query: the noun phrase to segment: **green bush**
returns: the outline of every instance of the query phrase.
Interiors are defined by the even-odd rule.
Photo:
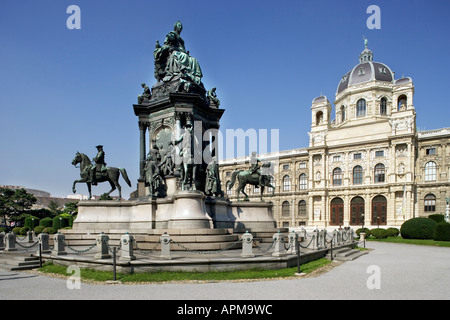
[[[47,217],[42,219],[41,219],[39,223],[39,226],[48,227],[52,227],[53,221],[53,219],[49,217]]]
[[[17,235],[20,235],[20,231],[21,227],[16,227],[12,229],[12,232]]]
[[[41,225],[38,226],[33,229],[33,230],[36,235],[38,235],[43,232],[43,230],[47,227],[45,227]]]
[[[25,218],[25,221],[24,226],[29,228],[31,230],[35,228],[35,227],[39,225],[39,218],[38,218],[34,216],[29,216]]]
[[[360,237],[360,233],[363,232],[365,232],[366,236],[367,239],[370,235],[371,234],[371,230],[367,229],[369,228],[364,228],[364,230],[361,228],[360,228],[355,231],[357,235],[357,237]]]
[[[20,230],[19,234],[23,236],[28,234],[26,233],[31,230],[28,226],[23,226],[25,227],[20,228]]]
[[[46,228],[42,231],[42,232],[50,234],[54,234],[58,231],[52,227],[48,227]]]
[[[383,239],[388,237],[389,236],[389,232],[385,229],[380,228],[376,228],[371,230],[371,235],[377,239]]]
[[[437,223],[433,220],[428,218],[420,217],[416,217],[418,218],[413,218],[404,222],[400,229],[401,236],[406,239],[433,239],[433,238]]]
[[[433,238],[436,241],[450,241],[450,224],[444,221],[442,222],[437,224]]]
[[[57,230],[60,229],[68,227],[72,226],[71,225],[71,216],[66,214],[62,214],[53,218],[53,220],[52,227]]]
[[[432,214],[428,216],[428,218],[434,220],[436,223],[440,223],[445,221],[445,216],[442,214]]]
[[[400,234],[400,230],[396,228],[389,228],[385,230],[388,232],[388,236],[396,237]]]

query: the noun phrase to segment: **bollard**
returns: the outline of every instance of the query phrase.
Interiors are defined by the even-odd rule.
[[[365,239],[366,233],[362,232],[360,234],[360,241],[363,241],[364,247],[365,249]]]
[[[253,240],[253,235],[247,231],[242,235],[241,239],[242,243],[242,251],[240,256],[243,258],[249,258],[254,257],[253,250],[252,252]]]
[[[29,243],[33,243],[33,231],[31,230],[27,232],[28,242]]]
[[[16,235],[12,232],[10,232],[6,235],[5,240],[5,247],[4,251],[14,251],[18,250],[15,248],[16,239]]]
[[[65,235],[58,232],[58,233],[54,235],[54,247],[52,252],[50,253],[53,255],[66,255],[67,253],[65,250]]]
[[[135,260],[136,258],[133,254],[133,249],[134,237],[127,232],[127,233],[121,236],[121,257],[118,259],[121,261],[128,261]]]
[[[172,259],[172,257],[170,253],[170,234],[169,236],[166,232],[160,237],[161,249],[161,253],[160,257],[163,259],[168,259],[168,260]]]
[[[287,254],[284,245],[284,235],[281,234],[279,230],[278,232],[273,235],[274,247],[274,251],[272,254],[272,256],[277,257],[286,256]]]
[[[298,241],[298,234],[293,230],[292,230],[289,235],[289,248],[287,253],[290,254],[296,255],[297,253],[297,248],[296,244]]]
[[[97,259],[108,259],[112,257],[109,253],[108,243],[109,239],[108,235],[107,235],[102,232],[97,236],[96,243],[97,241],[97,253],[94,257]]]
[[[4,250],[5,249],[4,245],[5,239],[5,234],[6,233],[2,232],[0,234],[0,250]]]
[[[51,253],[51,251],[49,245],[49,237],[48,233],[42,233],[38,235],[38,240],[41,246],[41,253]]]

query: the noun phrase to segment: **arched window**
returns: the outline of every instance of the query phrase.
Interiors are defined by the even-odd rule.
[[[424,203],[424,211],[427,212],[435,212],[436,208],[436,198],[434,194],[429,194],[425,196]]]
[[[291,189],[291,184],[290,177],[287,175],[286,174],[283,178],[283,191],[290,191]]]
[[[301,174],[299,178],[299,190],[307,190],[308,186],[308,183],[306,174]]]
[[[345,112],[345,106],[341,106],[340,110],[341,112],[341,122],[344,122],[346,118],[346,112],[345,114],[346,110]]]
[[[387,99],[383,97],[382,99],[381,97],[380,106],[380,115],[387,115]]]
[[[398,98],[397,102],[398,104],[398,111],[406,110],[407,106],[407,96],[405,95],[400,95]]]
[[[358,185],[362,184],[363,180],[363,169],[362,167],[358,165],[353,168],[353,183],[354,185]]]
[[[270,182],[269,180],[270,185],[274,186],[274,177],[272,176],[270,176]],[[272,193],[273,192],[273,188],[271,187],[267,187],[267,189],[266,189],[268,193]]]
[[[357,103],[357,110],[356,115],[357,117],[361,117],[366,116],[366,101],[363,99],[359,99]]]
[[[298,215],[301,217],[306,217],[307,215],[306,201],[304,200],[300,200],[298,204]]]
[[[231,183],[232,182],[228,181],[226,183],[226,191],[227,195],[232,195],[232,191],[233,190],[229,189],[229,187]]]
[[[320,111],[316,113],[316,125],[318,125],[322,124],[323,120],[323,113],[324,112]]]
[[[282,216],[285,217],[289,217],[290,213],[290,205],[288,201],[284,201],[282,204]]]
[[[342,170],[339,168],[335,168],[333,171],[333,186],[341,186],[342,184]]]
[[[425,181],[436,181],[436,163],[432,161],[425,163],[425,176],[424,174]]]
[[[385,182],[385,165],[380,163],[376,165],[374,171],[374,182],[377,183]]]

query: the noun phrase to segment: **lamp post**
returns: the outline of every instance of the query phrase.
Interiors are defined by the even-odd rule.
[[[365,216],[363,212],[361,215],[362,225],[362,229],[360,234],[361,236],[361,233],[364,233],[364,249],[365,247],[365,239],[364,224],[364,218]]]

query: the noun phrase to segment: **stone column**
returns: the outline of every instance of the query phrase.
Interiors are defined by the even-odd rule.
[[[121,256],[118,260],[124,261],[128,261],[135,260],[136,258],[133,254],[133,249],[134,237],[132,236],[127,233],[121,236]]]
[[[45,233],[42,233],[38,235],[38,240],[41,245],[41,253],[50,253],[51,251],[49,247],[49,234]],[[37,252],[39,255],[39,250]]]
[[[18,250],[15,248],[16,239],[16,235],[12,232],[10,232],[6,235],[5,240],[5,251],[14,251]]]
[[[108,243],[109,239],[108,235],[107,235],[102,232],[99,236],[98,234],[96,241],[97,241],[97,253],[95,256],[96,259],[107,259],[111,258],[111,255],[109,253],[109,248]]]
[[[297,248],[296,244],[298,240],[298,235],[293,229],[289,234],[289,245],[288,254],[291,254],[296,255],[297,253]]]
[[[146,154],[146,141],[145,136],[148,125],[146,122],[139,121],[140,139],[140,164],[139,162],[140,175],[139,180],[143,181],[144,179],[144,170]]]
[[[161,249],[161,253],[160,257],[163,259],[167,259],[171,261],[172,257],[170,253],[170,235],[169,235],[166,233],[165,233],[160,237]]]
[[[67,253],[65,250],[65,235],[63,234],[58,233],[54,235],[54,248],[52,252],[52,255],[66,255]]]
[[[3,232],[1,232],[0,235],[0,250],[4,250],[5,233]]]
[[[240,256],[243,258],[249,258],[254,257],[253,250],[252,252],[253,240],[253,235],[247,231],[242,235],[241,239],[242,243],[242,252]]]
[[[274,247],[274,251],[272,254],[272,256],[276,257],[280,257],[285,256],[287,255],[286,251],[284,247],[284,243],[285,239],[284,235],[279,232],[273,235]]]

